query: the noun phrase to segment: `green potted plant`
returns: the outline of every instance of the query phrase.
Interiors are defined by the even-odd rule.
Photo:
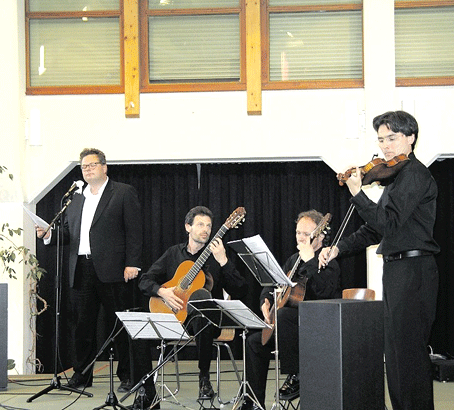
[[[37,285],[42,276],[46,272],[43,268],[39,267],[39,263],[34,253],[28,248],[21,245],[17,245],[15,240],[22,234],[23,228],[14,228],[10,227],[9,223],[5,222],[1,224],[0,235],[0,260],[1,262],[0,271],[11,279],[17,279],[17,274],[15,268],[19,264],[25,265],[27,277],[30,281],[30,307],[31,315],[35,316],[40,314],[47,309],[47,302],[38,295]],[[0,363],[0,369],[10,370],[15,367],[15,362],[11,359],[6,360],[6,356],[0,355],[0,360],[6,361],[6,363]],[[12,181],[14,176],[7,172],[7,168],[0,165],[0,174],[5,175]],[[43,307],[38,311],[36,307],[36,300],[42,301]],[[7,296],[7,284],[0,284],[3,286],[2,295]],[[2,374],[0,374],[0,390],[7,387],[2,385]],[[4,349],[6,350],[6,345],[7,335],[4,335],[5,341]],[[7,319],[6,312],[0,312],[5,315],[5,324]],[[7,307],[7,299],[2,305]],[[35,350],[33,345],[32,350]]]

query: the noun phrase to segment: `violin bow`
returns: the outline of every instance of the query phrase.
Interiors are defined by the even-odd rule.
[[[350,206],[345,217],[344,218],[339,229],[336,234],[330,247],[328,254],[328,264],[330,260],[330,259],[333,249],[339,242],[341,238],[355,208],[354,204],[350,204]],[[319,268],[317,273],[321,272],[321,268]],[[323,266],[323,270],[325,267],[327,266]]]

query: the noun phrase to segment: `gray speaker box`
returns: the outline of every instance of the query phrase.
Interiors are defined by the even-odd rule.
[[[300,380],[300,409],[309,410],[384,410],[384,363],[383,340],[383,301],[369,301],[336,299],[320,301],[307,301],[299,304],[299,312]]]
[[[7,284],[0,284],[0,392],[7,389],[7,331],[8,307],[8,301]]]

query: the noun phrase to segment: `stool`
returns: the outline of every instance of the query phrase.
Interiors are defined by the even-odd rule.
[[[216,395],[216,393],[212,398],[206,399],[197,399],[197,403],[200,405],[199,410],[211,410],[209,409],[216,410],[220,410],[220,409],[215,407],[213,403],[215,399]],[[203,403],[207,402],[208,400],[210,404],[209,407],[205,407],[205,404]]]
[[[240,387],[242,379],[240,374],[230,347],[228,343],[234,339],[235,335],[235,329],[222,329],[220,336],[213,341],[213,345],[216,349],[216,388],[215,395],[222,406],[235,401],[236,397],[233,397],[231,400],[223,401],[220,395],[221,387],[220,373],[221,375],[221,348],[224,347],[226,349],[233,367],[237,380]],[[164,368],[161,368],[154,376],[154,381],[160,385],[158,390],[160,394],[161,400],[166,401],[166,399],[170,397],[177,402],[176,396],[180,389],[180,376],[178,360],[178,356],[176,353],[173,359],[175,366],[175,370],[176,388],[172,391],[166,386],[164,379]],[[168,342],[162,341],[160,347],[161,351],[158,365],[162,362],[166,346],[171,346],[175,353],[178,348],[178,343],[174,341],[170,341]],[[206,408],[201,404],[209,399],[197,400],[201,406],[200,409]],[[211,401],[209,409],[215,409],[211,398]],[[195,346],[195,341],[188,344],[190,346]]]
[[[217,384],[216,394],[219,402],[222,406],[230,403],[234,403],[237,397],[234,397],[230,400],[224,402],[221,398],[220,389],[221,383],[220,377],[221,359],[221,347],[224,347],[227,351],[235,373],[239,386],[241,386],[242,379],[239,372],[232,352],[228,342],[233,341],[235,334],[235,329],[229,329],[225,328],[221,330],[221,335],[213,341],[213,345],[216,349],[216,386]]]
[[[288,400],[281,401],[280,403],[283,409],[286,410],[299,410],[300,408],[300,396],[298,395]]]

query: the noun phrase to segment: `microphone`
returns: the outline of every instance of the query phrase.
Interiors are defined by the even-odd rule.
[[[84,183],[83,181],[79,180],[78,181],[74,181],[72,185],[62,198],[64,199],[72,195],[75,190],[83,187]]]

